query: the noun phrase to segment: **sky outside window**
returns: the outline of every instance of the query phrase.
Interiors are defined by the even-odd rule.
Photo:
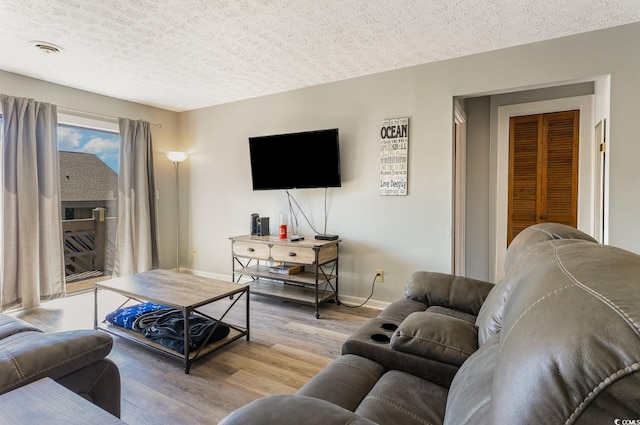
[[[104,162],[117,173],[119,161],[119,148],[120,138],[118,133],[102,130],[98,130],[63,124],[58,124],[58,149],[62,151],[66,151],[90,153],[94,154]],[[0,128],[2,128],[2,115],[0,115]]]
[[[103,130],[98,130],[63,124],[58,124],[58,149],[62,151],[81,152],[94,154],[104,162],[117,173],[118,169],[119,150],[120,138],[118,132],[111,132]]]

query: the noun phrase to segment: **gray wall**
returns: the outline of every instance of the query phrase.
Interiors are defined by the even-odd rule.
[[[466,275],[478,279],[487,280],[489,275],[489,202],[490,120],[491,100],[489,96],[465,99],[465,109],[467,120],[467,149],[466,210],[465,237],[466,241],[465,258],[465,267]]]
[[[405,279],[413,271],[423,269],[447,272],[451,270],[452,230],[452,129],[453,99],[457,96],[468,98],[497,93],[507,93],[538,87],[593,80],[611,74],[610,135],[610,243],[640,252],[640,226],[636,225],[636,213],[640,208],[640,193],[631,189],[640,178],[640,168],[635,165],[640,155],[635,115],[640,99],[640,23],[621,27],[418,66],[180,114],[180,143],[194,154],[189,158],[187,188],[190,199],[184,215],[188,219],[189,248],[199,248],[200,255],[191,262],[191,268],[212,274],[229,275],[231,268],[229,236],[246,233],[249,214],[256,211],[274,217],[286,210],[285,194],[277,192],[254,193],[250,190],[247,136],[330,127],[340,127],[344,178],[343,187],[329,192],[329,233],[339,233],[344,240],[341,252],[341,289],[345,295],[367,297],[375,268],[385,269],[385,283],[376,287],[374,299],[388,301],[402,296]],[[409,195],[405,197],[382,197],[378,195],[378,130],[381,120],[396,117],[410,117],[409,166]],[[317,223],[321,219],[323,192],[297,191],[302,203]],[[478,232],[471,244],[480,247],[484,232]],[[468,261],[479,264],[486,260],[469,259],[471,248],[467,252]],[[479,266],[471,272],[480,276],[484,272]],[[275,153],[273,166],[279,166]]]

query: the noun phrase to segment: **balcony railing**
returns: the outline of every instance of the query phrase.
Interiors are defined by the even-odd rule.
[[[114,222],[115,217],[105,217],[106,209],[96,207],[93,211],[93,219],[62,220],[65,266],[65,279],[67,283],[83,280],[100,276],[110,275],[112,270],[109,261],[107,261],[108,255],[113,249],[113,238],[108,237],[108,233],[109,222]]]

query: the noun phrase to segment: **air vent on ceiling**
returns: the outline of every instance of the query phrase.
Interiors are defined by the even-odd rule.
[[[59,53],[64,51],[64,48],[61,47],[52,43],[41,41],[30,41],[31,45],[32,44],[38,49],[43,52],[47,54]]]

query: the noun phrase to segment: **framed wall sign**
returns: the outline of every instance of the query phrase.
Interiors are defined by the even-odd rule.
[[[408,177],[408,151],[409,135],[408,118],[397,118],[393,119],[382,120],[380,128],[380,172],[379,191],[380,195],[389,196],[407,195]]]

